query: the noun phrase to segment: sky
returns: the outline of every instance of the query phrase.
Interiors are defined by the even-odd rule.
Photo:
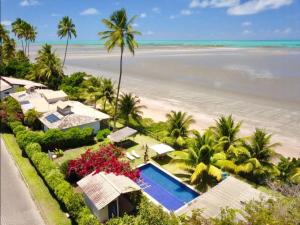
[[[300,40],[300,0],[1,0],[1,23],[6,25],[9,30],[12,21],[19,17],[29,22],[37,27],[38,34],[37,41],[52,41],[59,40],[57,36],[57,25],[59,20],[64,16],[68,16],[72,18],[77,30],[77,40],[99,40],[98,32],[106,29],[101,21],[104,18],[108,18],[112,12],[121,8],[125,8],[129,17],[137,15],[134,25],[135,29],[141,31],[143,35],[138,39],[143,40],[247,40],[296,39]]]

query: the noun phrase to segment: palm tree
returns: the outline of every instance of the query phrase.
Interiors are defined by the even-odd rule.
[[[1,43],[6,40],[9,39],[9,32],[3,24],[0,24],[0,43]]]
[[[238,137],[238,133],[239,133],[242,122],[235,123],[232,117],[232,115],[228,116],[229,117],[221,116],[216,122],[216,126],[212,128],[214,132],[217,139],[217,140],[224,142],[224,150],[226,153],[228,149],[233,146],[233,147],[237,147],[242,145],[243,143],[243,139]]]
[[[31,109],[27,111],[24,116],[24,123],[30,127],[34,129],[36,129],[40,128],[40,126],[39,117],[43,114],[39,112],[38,113],[35,109]]]
[[[67,51],[69,39],[71,39],[73,35],[76,39],[76,35],[77,37],[75,26],[73,22],[72,23],[72,19],[67,16],[64,16],[59,22],[58,27],[58,31],[57,33],[60,38],[61,39],[67,36],[67,39],[65,51],[64,58],[63,62],[62,67],[64,67]]]
[[[41,50],[38,51],[38,55],[36,58],[36,63],[35,67],[31,76],[31,78],[44,82],[52,88],[57,89],[63,76],[62,68],[60,59],[56,56],[52,49],[51,45],[46,44],[44,45],[43,45]]]
[[[101,90],[102,94],[102,98],[104,98],[103,109],[105,112],[106,108],[106,103],[112,104],[115,96],[115,88],[113,83],[111,79],[104,78],[103,77]]]
[[[195,121],[191,115],[187,115],[187,113],[179,111],[179,112],[172,111],[166,115],[168,124],[169,124],[169,135],[172,137],[176,138],[176,139],[180,137],[187,137],[189,132],[189,128],[191,124],[195,123]]]
[[[24,31],[25,21],[20,18],[18,18],[11,24],[12,26],[12,31],[17,38],[21,40],[22,48],[23,52],[25,53],[26,51],[24,47],[23,39],[25,34],[24,35]]]
[[[220,152],[220,144],[216,141],[213,133],[211,130],[207,130],[202,136],[199,132],[194,131],[195,137],[194,142],[191,148],[183,151],[176,151],[172,153],[172,160],[171,162],[176,164],[180,168],[187,172],[191,184],[197,184],[201,186],[205,189],[207,188],[207,183],[210,178],[214,180],[220,181],[222,178],[222,171],[218,168],[215,165],[218,160]]]
[[[2,59],[5,63],[6,62],[11,59],[15,57],[16,51],[15,53],[16,44],[14,39],[9,39],[9,38],[5,40],[4,40],[2,48],[2,50],[1,55],[2,57],[1,61]]]
[[[257,159],[261,162],[269,162],[269,161],[271,157],[274,153],[274,148],[280,145],[279,143],[275,143],[271,144],[271,139],[272,135],[271,134],[267,134],[264,130],[257,128],[256,129],[254,133],[251,137],[250,139],[250,143],[246,143],[245,146],[249,151],[252,157]]]
[[[121,52],[120,57],[120,70],[118,83],[116,100],[114,114],[114,130],[116,127],[116,121],[120,88],[122,76],[122,67],[123,53],[126,46],[133,55],[138,45],[135,39],[135,35],[141,34],[140,32],[133,30],[133,24],[136,17],[135,16],[128,20],[127,15],[125,9],[121,9],[112,13],[109,19],[103,19],[102,21],[108,30],[98,33],[105,41],[106,39],[105,46],[110,53],[116,46],[120,47]]]
[[[36,38],[37,33],[36,29],[37,28],[31,25],[29,25],[27,29],[29,30],[26,33],[25,37],[27,41],[27,55],[29,58],[29,48],[30,42],[34,42]]]
[[[131,93],[127,94],[122,94],[120,100],[119,107],[119,111],[120,117],[124,119],[127,127],[129,120],[130,117],[136,120],[140,119],[142,114],[143,114],[142,109],[146,107],[144,105],[140,105],[140,99],[136,96],[135,96]]]

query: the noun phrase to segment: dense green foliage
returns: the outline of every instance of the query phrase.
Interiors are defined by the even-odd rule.
[[[62,131],[58,129],[50,129],[45,132],[39,131],[23,130],[17,133],[16,134],[17,143],[18,143],[21,149],[25,149],[26,145],[32,142],[39,143],[44,151],[53,150],[57,148],[64,149],[78,147],[84,145],[88,145],[94,143],[94,136],[92,128],[82,128],[84,129],[76,128],[71,128],[65,131]]]
[[[98,132],[96,136],[97,141],[100,142],[104,140],[111,132],[110,130],[106,128],[107,129],[103,129],[99,131]]]
[[[93,225],[100,224],[96,218],[96,217],[92,215],[90,211],[86,206],[83,199],[82,195],[74,191],[72,186],[68,182],[64,180],[64,176],[59,170],[56,165],[53,161],[49,159],[48,154],[41,152],[41,146],[37,143],[32,142],[26,146],[25,151],[28,156],[37,170],[43,178],[47,185],[49,189],[53,192],[55,196],[58,200],[67,210],[70,214],[73,219],[80,225]]]
[[[140,99],[136,96],[131,93],[125,94],[127,93],[125,93],[121,95],[119,103],[119,118],[123,119],[125,121],[125,125],[128,126],[130,118],[134,120],[138,121],[142,118],[141,116],[143,112],[142,111],[143,107],[144,108],[146,107],[140,104]]]
[[[34,109],[30,109],[25,113],[24,118],[24,124],[35,130],[39,129],[41,128],[41,124],[39,120],[39,117],[43,114],[38,112]]]
[[[19,125],[23,124],[20,122],[22,121],[24,116],[22,112],[22,110],[19,103],[14,99],[12,97],[8,97],[0,101],[0,124],[1,130],[4,130],[8,128],[9,127],[8,124],[12,122],[19,121],[19,122],[18,126]],[[16,126],[12,127],[15,128],[15,127]]]

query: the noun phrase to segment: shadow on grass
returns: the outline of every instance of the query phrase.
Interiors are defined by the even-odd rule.
[[[169,164],[171,162],[172,158],[170,156],[166,155],[164,156],[156,156],[152,158],[155,162],[162,166],[165,165]]]
[[[120,147],[126,149],[130,148],[139,144],[135,142],[132,140],[128,139],[121,142],[117,143],[114,144],[118,147]]]

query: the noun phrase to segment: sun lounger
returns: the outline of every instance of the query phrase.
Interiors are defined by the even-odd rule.
[[[134,160],[135,159],[131,154],[127,152],[126,155],[126,157],[130,160]]]
[[[131,155],[132,155],[137,158],[140,158],[140,155],[138,154],[133,150],[131,151]]]

